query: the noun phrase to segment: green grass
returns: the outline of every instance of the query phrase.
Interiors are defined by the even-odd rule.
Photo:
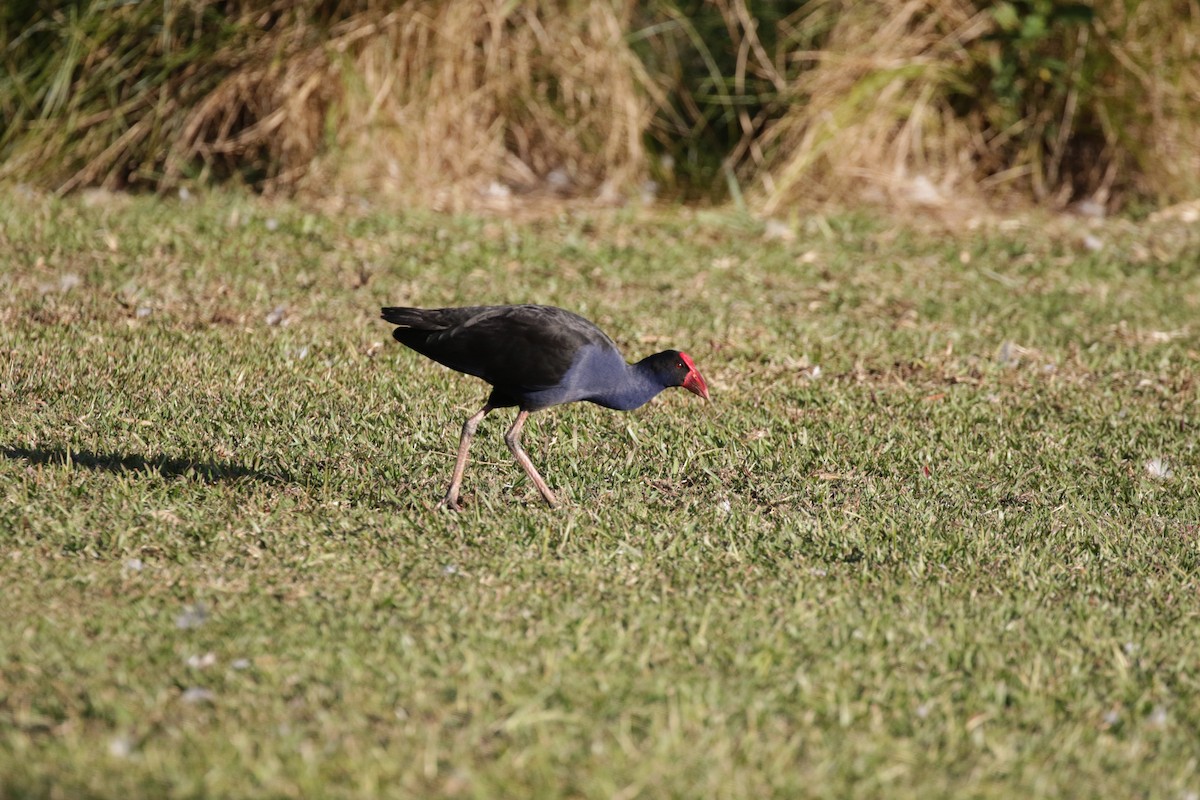
[[[1200,237],[1189,229],[1111,221],[1097,231],[1103,250],[1081,247],[1082,223],[1034,220],[1007,232],[939,236],[852,214],[803,221],[796,242],[765,241],[758,222],[686,212],[653,221],[606,211],[531,222],[376,213],[330,215],[223,194],[186,202],[108,197],[90,205],[8,190],[0,209],[0,679],[0,797],[102,797],[1194,797],[1200,790],[1200,455],[1196,447]],[[547,510],[501,442],[511,411],[484,421],[466,477],[464,513],[439,510],[462,420],[483,402],[485,387],[392,344],[379,305],[508,302],[563,304],[598,320],[633,357],[674,345],[691,352],[711,384],[713,403],[675,391],[628,415],[580,404],[535,415],[525,445],[566,508]],[[1163,458],[1172,475],[1155,479],[1145,462]]]

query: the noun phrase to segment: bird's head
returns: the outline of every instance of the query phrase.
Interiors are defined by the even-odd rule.
[[[666,387],[680,386],[705,399],[709,400],[709,392],[705,381],[689,355],[675,350],[666,350],[647,358],[653,371]]]

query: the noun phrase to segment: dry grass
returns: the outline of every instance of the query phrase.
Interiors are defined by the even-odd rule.
[[[48,183],[64,193],[81,187],[174,186],[184,180],[239,175],[269,192],[299,188],[325,192],[331,185],[361,191],[387,191],[408,200],[427,200],[434,189],[457,204],[495,182],[523,191],[549,184],[562,194],[595,190],[607,181],[609,193],[643,175],[642,135],[654,111],[639,87],[643,71],[624,43],[632,2],[580,4],[563,10],[548,2],[412,2],[390,12],[373,2],[343,2],[320,17],[316,4],[243,3],[224,20],[216,3],[199,0],[162,19],[144,5],[118,7],[106,18],[91,8],[69,18],[60,13],[48,19],[46,43],[62,51],[30,67],[10,66],[9,90],[27,99],[5,131],[6,156],[0,176]],[[145,29],[162,26],[162,37],[145,37]]]
[[[763,145],[775,155],[758,174],[765,209],[769,214],[802,200],[826,200],[861,193],[865,187],[885,191],[892,200],[913,199],[922,204],[940,204],[947,195],[974,189],[969,128],[948,106],[947,89],[957,69],[968,60],[963,46],[987,30],[985,15],[971,12],[961,2],[858,3],[821,0],[813,4],[800,24],[832,28],[823,51],[792,53],[793,60],[811,62],[811,67],[799,71],[790,88],[797,100],[763,138]]]
[[[1200,156],[1192,143],[1200,139],[1200,35],[1200,6],[1193,2],[1127,4],[1098,2],[1091,24],[1052,30],[1010,52],[997,42],[997,6],[960,0],[911,0],[902,4],[816,0],[794,22],[798,26],[830,31],[820,51],[790,53],[792,60],[811,64],[792,75],[790,106],[760,141],[772,157],[752,174],[768,214],[804,201],[864,197],[888,202],[942,207],[1019,194],[1058,208],[1087,198],[1112,207],[1132,195],[1171,201],[1195,196],[1200,189]],[[1005,98],[982,78],[1012,69],[1018,80]],[[1013,64],[1028,51],[1037,62]],[[1061,75],[1037,65],[1060,66]]]
[[[435,197],[436,204],[458,206],[476,201],[496,184],[522,193],[544,188],[566,195],[625,186],[644,175],[645,153],[642,138],[654,111],[644,91],[640,64],[623,41],[633,7],[631,2],[575,4],[564,10],[545,0],[504,4],[476,2],[409,4],[378,21],[376,32],[352,59],[351,86],[338,113],[338,183],[356,189],[382,190],[406,199]]]
[[[186,179],[224,178],[237,174],[270,190],[304,172],[319,151],[326,112],[338,89],[330,77],[337,64],[329,57],[354,30],[335,25],[327,47],[325,43],[326,24],[315,20],[311,9],[284,2],[218,3],[210,0],[165,5],[88,3],[78,8],[53,11],[7,42],[7,73],[1,86],[8,119],[0,144],[4,149],[0,177],[32,180],[65,193],[85,186],[169,188]]]
[[[895,3],[812,0],[786,16],[786,4],[757,17],[745,0],[640,4],[625,0],[589,3],[542,0],[421,0],[396,6],[376,0],[295,3],[254,0],[115,5],[93,0],[53,12],[0,12],[0,119],[0,176],[68,192],[85,186],[162,188],[234,177],[265,191],[384,195],[409,203],[450,208],[509,202],[512,195],[624,200],[651,175],[665,176],[647,148],[690,161],[667,187],[712,200],[749,186],[749,202],[770,215],[814,201],[867,199],[893,204],[959,208],[1015,194],[1056,208],[1087,199],[1113,209],[1133,197],[1171,203],[1200,195],[1200,45],[1198,0],[1129,4],[1100,0],[1094,6],[930,0]],[[1031,18],[1045,30],[1027,34]]]
[[[314,46],[312,31],[304,18],[298,17],[271,34],[258,39],[242,56],[239,64],[193,106],[186,110],[178,137],[165,162],[164,184],[178,183],[191,163],[199,162],[210,168],[216,166],[227,172],[235,171],[239,163],[261,164],[267,190],[290,185],[306,173],[321,151],[323,131],[328,110],[339,94],[337,58],[332,57],[356,39],[360,30],[357,19],[334,27],[328,46]]]
[[[1107,2],[1105,24],[1117,33],[1107,38],[1113,61],[1120,66],[1114,83],[1104,91],[1113,109],[1107,119],[1111,140],[1130,153],[1135,162],[1129,172],[1137,192],[1162,200],[1200,197],[1200,98],[1200,4],[1194,0],[1176,0],[1171,2],[1127,4]]]

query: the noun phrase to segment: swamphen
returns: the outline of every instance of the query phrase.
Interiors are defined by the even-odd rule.
[[[631,365],[626,362],[611,339],[592,322],[563,308],[535,305],[507,305],[432,309],[383,307],[382,318],[395,325],[394,338],[411,349],[455,370],[481,378],[494,387],[484,407],[464,422],[453,476],[444,503],[451,509],[459,510],[459,493],[471,440],[481,420],[495,408],[517,406],[520,412],[504,438],[510,450],[551,507],[556,506],[556,498],[523,449],[520,441],[524,423],[531,412],[567,402],[587,401],[618,410],[637,409],[668,387],[680,386],[708,400],[709,395],[705,381],[687,354],[674,350],[659,352]]]

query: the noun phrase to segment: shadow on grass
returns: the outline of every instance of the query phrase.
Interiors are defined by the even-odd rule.
[[[60,466],[68,464],[88,469],[116,473],[133,472],[156,473],[165,478],[181,478],[192,477],[206,483],[215,483],[248,479],[276,485],[290,483],[292,479],[285,471],[266,471],[226,462],[208,462],[187,458],[172,458],[164,456],[148,458],[137,455],[124,455],[116,453],[96,453],[85,450],[41,449],[7,447],[0,450],[4,457],[13,460],[25,460],[31,464]]]

